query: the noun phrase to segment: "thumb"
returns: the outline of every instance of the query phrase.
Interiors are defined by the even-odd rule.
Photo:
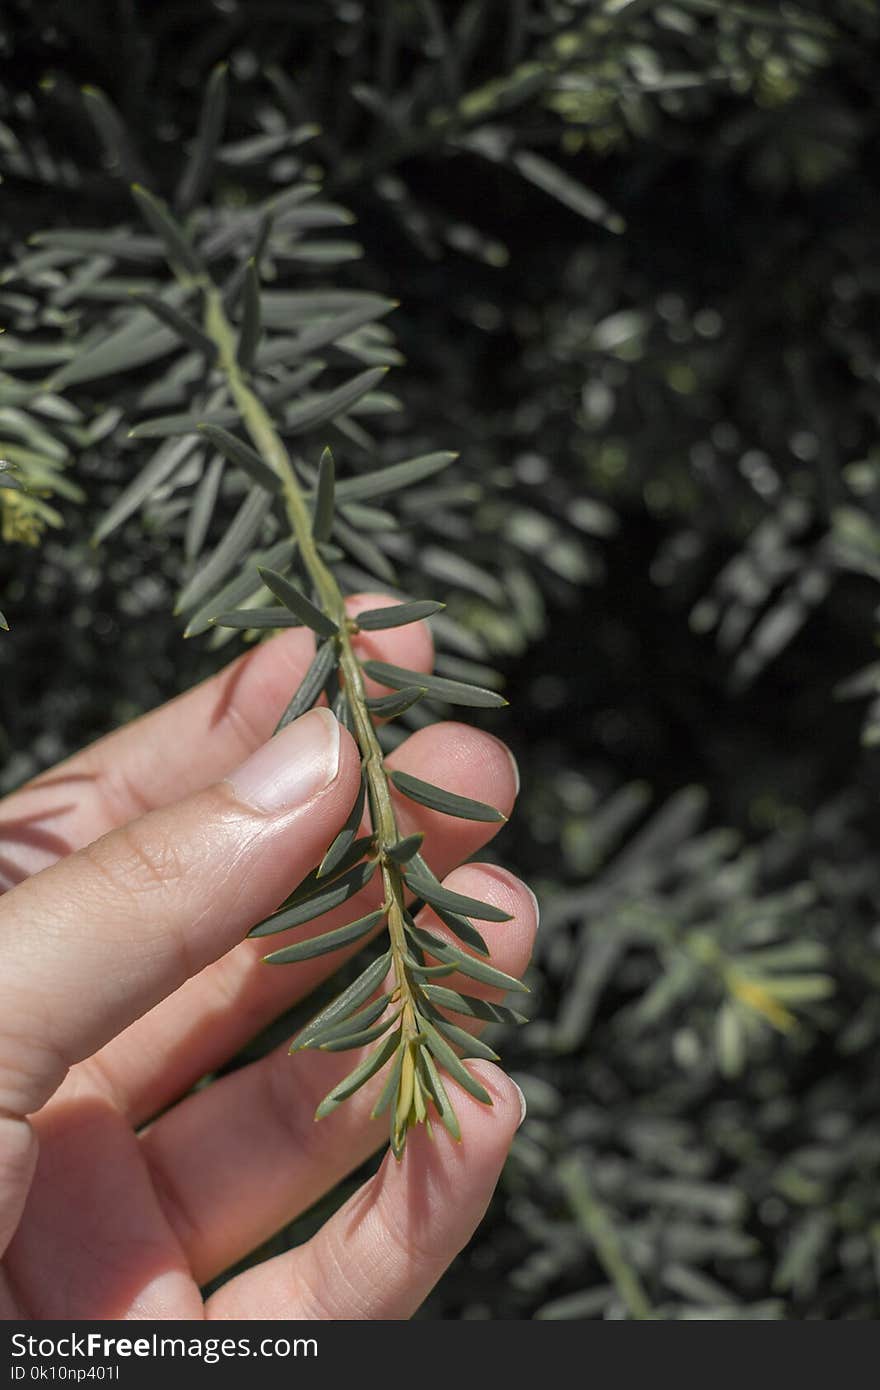
[[[360,762],[354,741],[327,709],[315,709],[296,720],[261,748],[228,779],[130,823],[18,885],[0,900],[0,956],[4,960],[3,1027],[0,1036],[0,1112],[22,1116],[40,1108],[61,1082],[68,1067],[92,1053],[190,977],[230,949],[310,871],[341,826],[355,800]]]

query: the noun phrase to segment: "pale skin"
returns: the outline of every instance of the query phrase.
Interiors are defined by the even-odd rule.
[[[369,1120],[379,1078],[322,1122],[312,1120],[317,1103],[354,1064],[357,1054],[287,1053],[286,1046],[194,1093],[190,1088],[338,967],[345,953],[280,968],[261,963],[266,944],[243,938],[313,866],[342,825],[357,790],[359,753],[344,729],[337,734],[335,774],[319,791],[280,811],[266,811],[238,793],[240,765],[265,744],[314,650],[309,635],[294,629],[259,647],[198,688],[95,744],[7,798],[0,808],[0,873],[7,891],[0,902],[0,1252],[0,1317],[47,1319],[396,1319],[409,1317],[472,1234],[485,1211],[521,1116],[520,1096],[512,1082],[491,1062],[469,1062],[494,1099],[488,1109],[448,1082],[464,1136],[458,1145],[441,1129],[412,1131],[402,1163],[386,1155],[377,1173],[303,1246],[245,1270],[204,1301],[201,1289],[317,1200],[386,1141],[386,1120]],[[498,827],[448,817],[394,797],[402,833],[424,830],[426,858],[451,888],[505,908],[512,921],[479,924],[499,969],[520,975],[528,963],[537,921],[533,897],[511,873],[472,860]],[[408,738],[389,764],[510,813],[516,794],[516,771],[502,742],[461,723],[441,723]],[[432,666],[431,636],[420,624],[359,638],[368,655],[422,671]],[[376,893],[371,888],[305,931],[322,932],[370,911]],[[349,602],[349,613],[392,600],[366,594]],[[501,997],[468,981],[466,990]],[[272,938],[273,948],[304,934]]]

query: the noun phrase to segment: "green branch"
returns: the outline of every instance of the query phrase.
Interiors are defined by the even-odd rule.
[[[281,493],[290,529],[283,566],[297,553],[311,594],[271,567],[268,551],[255,568],[281,606],[258,613],[261,628],[304,622],[322,639],[312,664],[282,717],[281,727],[311,707],[338,672],[340,714],[358,742],[362,763],[361,789],[344,827],[319,863],[274,914],[251,930],[257,938],[298,927],[351,900],[379,874],[384,888],[381,908],[345,925],[294,943],[265,957],[270,964],[291,964],[367,938],[385,920],[389,949],[299,1033],[290,1047],[343,1051],[379,1043],[321,1103],[315,1118],[324,1117],[391,1062],[374,1114],[390,1109],[391,1150],[400,1158],[410,1126],[428,1121],[430,1104],[456,1139],[461,1133],[438,1066],[481,1102],[491,1104],[490,1095],[463,1064],[462,1056],[495,1057],[491,1049],[450,1021],[443,1009],[481,1020],[521,1021],[513,1011],[436,983],[454,973],[511,991],[525,987],[477,956],[419,926],[407,906],[408,895],[431,906],[457,939],[485,957],[489,950],[469,919],[509,920],[499,908],[445,889],[419,854],[421,835],[400,838],[390,790],[448,815],[486,822],[505,820],[494,808],[399,772],[387,774],[373,718],[392,718],[425,696],[454,704],[489,707],[507,703],[494,691],[373,661],[360,663],[353,644],[361,625],[375,629],[419,620],[443,606],[421,601],[348,617],[342,592],[322,550],[336,526],[343,542],[357,533],[334,518],[335,499],[382,495],[439,471],[455,456],[437,454],[406,461],[336,485],[333,457],[325,450],[313,497],[304,492],[268,407],[251,384],[262,322],[256,256],[238,265],[234,281],[243,300],[239,329],[231,324],[223,296],[186,231],[157,197],[135,185],[134,197],[145,219],[160,241],[185,297],[198,292],[204,304],[201,327],[168,300],[142,296],[142,304],[189,347],[203,354],[210,371],[222,378],[214,395],[218,403],[228,394],[233,410],[222,409],[222,420],[242,425],[251,443],[226,430],[221,421],[190,414],[144,423],[147,433],[202,434],[252,480],[252,490],[225,541],[236,556],[242,533],[254,535],[275,493]],[[247,598],[235,582],[217,595],[209,620],[247,628],[258,619],[254,609],[224,612],[225,595]],[[324,419],[351,406],[376,378],[368,372],[327,396]],[[365,690],[368,675],[396,693],[372,702]],[[371,831],[365,838],[358,835],[368,793]],[[308,405],[299,414],[300,430],[311,417]]]
[[[222,295],[213,283],[206,288],[205,332],[217,348],[218,362],[254,447],[280,480],[289,521],[304,567],[326,612],[337,625],[340,666],[370,794],[377,851],[382,871],[396,991],[403,1005],[401,1024],[404,1040],[414,1042],[419,1032],[410,983],[405,970],[406,944],[404,928],[405,892],[401,869],[387,853],[400,839],[383,754],[366,701],[363,672],[352,642],[358,626],[347,618],[343,595],[335,578],[321,556],[312,530],[312,516],[282,440],[265,407],[252,390],[237,360],[237,338],[224,310]]]

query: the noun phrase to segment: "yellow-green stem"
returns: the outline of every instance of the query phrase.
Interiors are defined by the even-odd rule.
[[[404,890],[401,871],[385,852],[399,837],[382,751],[366,702],[362,669],[352,644],[353,635],[346,616],[343,593],[320,553],[312,531],[312,517],[285,446],[266,409],[252,389],[236,358],[236,336],[225,312],[220,291],[212,283],[205,286],[205,331],[217,348],[218,363],[255,449],[280,479],[289,522],[305,568],[328,616],[337,624],[341,671],[369,789],[382,874],[395,979],[403,1009],[401,1019],[405,1039],[418,1032],[411,988],[405,971]]]

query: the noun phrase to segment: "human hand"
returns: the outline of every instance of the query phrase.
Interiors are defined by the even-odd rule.
[[[336,968],[348,951],[277,969],[261,963],[266,944],[242,939],[312,867],[340,828],[356,796],[358,749],[329,713],[312,711],[265,744],[311,656],[310,637],[297,628],[254,650],[208,682],[94,745],[10,796],[0,808],[0,871],[9,890],[0,901],[0,958],[3,962],[0,1086],[0,1313],[6,1319],[231,1318],[399,1319],[411,1315],[482,1218],[522,1113],[515,1085],[489,1062],[470,1063],[494,1099],[491,1111],[447,1080],[464,1137],[457,1145],[440,1125],[412,1132],[400,1164],[387,1154],[378,1172],[306,1244],[233,1277],[204,1303],[199,1290],[309,1206],[385,1141],[386,1123],[368,1119],[381,1077],[317,1125],[315,1105],[354,1064],[353,1054],[274,1052],[189,1095],[192,1087]],[[425,830],[425,857],[452,888],[505,908],[512,921],[480,924],[497,966],[516,975],[527,965],[536,925],[535,900],[522,883],[493,865],[465,864],[498,827],[453,819],[401,799],[397,807],[403,834]],[[410,736],[388,763],[509,812],[517,790],[515,766],[499,740],[460,723],[442,723]],[[360,637],[366,654],[420,670],[430,669],[433,648],[426,628],[418,625]],[[374,907],[370,889],[306,931],[325,931]],[[349,601],[351,612],[386,601],[372,595]],[[500,997],[468,980],[467,992]],[[432,932],[446,931],[427,910]]]

